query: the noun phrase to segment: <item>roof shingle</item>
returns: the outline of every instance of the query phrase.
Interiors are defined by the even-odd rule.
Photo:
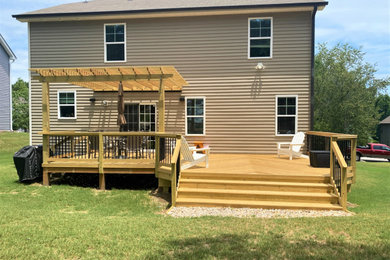
[[[69,15],[73,14],[78,15],[94,13],[137,12],[169,11],[176,10],[201,9],[210,9],[237,8],[250,7],[293,6],[316,5],[327,5],[327,2],[323,0],[190,0],[103,0],[81,1],[78,2],[60,5],[21,14],[13,16],[17,18],[42,16],[55,15]]]

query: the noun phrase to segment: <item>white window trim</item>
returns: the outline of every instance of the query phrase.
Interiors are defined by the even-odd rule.
[[[206,134],[206,97],[202,96],[187,96],[189,97],[185,97],[185,135],[188,136],[205,136]],[[203,112],[203,116],[189,116],[192,117],[203,117],[203,134],[188,134],[187,117],[187,99],[203,99],[203,107],[204,105]]]
[[[273,35],[274,37],[273,28],[273,17],[249,17],[248,20],[248,59],[272,59],[273,55]],[[250,20],[252,19],[270,19],[271,21],[271,37],[250,37]],[[253,39],[270,39],[270,56],[268,57],[251,57],[250,54],[250,40]]]
[[[139,130],[140,128],[141,122],[141,118],[140,106],[143,105],[153,105],[155,108],[155,121],[154,119],[155,127],[155,131],[153,132],[157,132],[157,118],[158,116],[157,105],[156,103],[148,102],[150,103],[140,102],[125,102],[125,105],[131,105],[131,104],[135,105],[137,104],[139,108],[138,113],[139,113],[138,118]],[[149,131],[152,132],[154,131]]]
[[[57,93],[57,107],[58,119],[62,119],[60,120],[66,119],[64,120],[70,119],[72,120],[77,119],[77,95],[76,90],[58,90]],[[72,106],[72,105],[64,104],[60,105],[60,96],[59,98],[60,93],[74,93],[74,101],[75,115],[74,117],[61,117],[60,114],[61,116],[60,110],[60,106]]]
[[[294,136],[298,131],[298,95],[276,95],[275,98],[275,136]],[[278,117],[291,117],[294,115],[278,115],[278,98],[288,98],[290,97],[295,97],[296,99],[296,112],[294,118],[295,116],[295,134],[278,134]]]
[[[126,27],[126,23],[106,23],[105,22],[103,32],[104,30],[104,63],[122,63],[127,62],[127,42],[126,38],[127,34]],[[106,26],[108,25],[124,25],[124,60],[122,61],[107,61],[107,50],[106,46],[110,44],[118,44],[123,42],[119,42],[107,43],[106,40]]]

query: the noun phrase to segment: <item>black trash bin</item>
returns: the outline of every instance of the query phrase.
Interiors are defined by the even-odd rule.
[[[13,158],[16,169],[19,177],[19,181],[23,182],[24,181],[31,181],[42,177],[42,146],[26,146],[15,153]]]

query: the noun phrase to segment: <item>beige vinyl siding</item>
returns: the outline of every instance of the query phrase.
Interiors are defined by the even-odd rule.
[[[211,146],[213,152],[271,153],[276,152],[276,142],[291,140],[291,137],[275,137],[275,95],[298,95],[298,131],[305,131],[309,129],[310,112],[310,59],[311,37],[311,12],[287,13],[177,18],[145,19],[110,21],[109,23],[127,23],[127,65],[174,65],[188,82],[189,86],[184,87],[182,92],[167,92],[167,131],[184,133],[184,102],[179,101],[180,96],[206,96],[206,136],[198,137],[188,137],[189,141],[202,140]],[[104,63],[104,24],[108,21],[31,23],[31,67],[120,66],[125,63]],[[116,104],[117,96],[115,92],[97,93],[84,88],[62,84],[53,84],[51,92],[51,130],[77,130],[118,129],[116,125]],[[273,59],[248,59],[248,17],[273,17]],[[57,89],[77,89],[77,120],[58,120],[56,98]],[[39,83],[32,82],[33,142],[40,143],[40,137],[35,133],[41,130],[41,87]],[[157,102],[157,93],[128,92],[125,96],[125,102],[141,100],[145,102]],[[261,72],[255,71],[255,65],[261,61],[266,67]],[[109,107],[102,107],[100,102],[104,99],[110,101]],[[94,95],[98,101],[92,106],[89,100]]]

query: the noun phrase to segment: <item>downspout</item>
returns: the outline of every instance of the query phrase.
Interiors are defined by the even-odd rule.
[[[311,72],[310,91],[310,130],[313,131],[314,129],[314,66],[315,40],[315,16],[317,12],[317,5],[315,5],[312,14],[312,23],[311,42]]]

